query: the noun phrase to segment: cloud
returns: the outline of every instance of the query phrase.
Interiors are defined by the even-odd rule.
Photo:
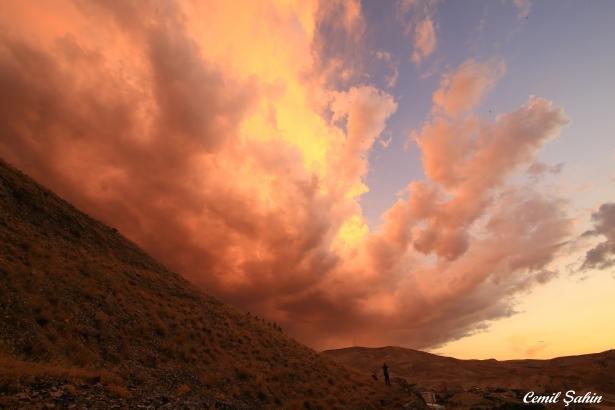
[[[526,18],[529,16],[532,4],[531,0],[513,0],[513,2],[518,11],[518,17],[521,18]]]
[[[300,2],[292,6],[245,3],[239,8],[228,2],[153,2],[147,8],[138,2],[87,2],[58,0],[54,8],[40,8],[26,2],[9,3],[10,13],[0,13],[0,86],[7,97],[0,104],[0,155],[95,217],[115,227],[174,270],[225,301],[280,322],[291,335],[318,348],[360,344],[397,344],[421,348],[436,345],[484,328],[486,321],[514,314],[513,296],[550,279],[551,263],[570,228],[563,201],[506,181],[510,175],[534,162],[536,152],[567,123],[562,110],[543,98],[533,97],[517,109],[490,122],[473,114],[475,107],[501,74],[498,63],[467,62],[444,78],[429,117],[416,135],[427,179],[409,182],[406,193],[384,213],[382,227],[370,232],[361,211],[360,195],[367,190],[368,156],[398,104],[388,93],[362,81],[350,85],[342,79],[345,68],[360,72],[360,40],[345,51],[345,40],[360,38],[363,24],[360,7],[344,4]],[[333,71],[326,56],[335,56],[339,63]],[[344,24],[331,27],[336,18]]]
[[[340,161],[347,178],[352,179],[363,176],[367,170],[367,154],[376,140],[384,129],[386,119],[397,109],[397,105],[391,96],[371,86],[353,87],[347,91],[332,93],[332,101],[330,106],[333,113],[333,121],[346,120],[347,136],[343,153]]]
[[[587,252],[581,269],[607,269],[615,265],[615,203],[605,203],[600,206],[598,210],[592,214],[593,229],[586,232],[583,236],[598,236],[605,239]]]
[[[549,344],[541,340],[535,341],[530,341],[527,336],[514,335],[509,337],[508,341],[512,350],[516,351],[520,356],[526,358],[530,358],[535,357],[539,353],[549,346]]]
[[[401,0],[398,5],[400,12],[400,17],[406,34],[410,36],[413,50],[411,54],[411,59],[417,66],[434,53],[437,47],[437,25],[434,18],[437,6],[437,1],[427,1]]]
[[[383,226],[368,237],[350,257],[344,257],[330,280],[330,289],[345,289],[344,294],[329,297],[343,299],[349,305],[343,320],[351,328],[361,323],[363,332],[352,337],[353,343],[373,345],[392,343],[421,347],[432,346],[461,337],[481,328],[485,321],[514,314],[512,296],[549,281],[558,274],[550,266],[572,228],[572,221],[565,213],[566,203],[559,198],[543,195],[529,187],[508,185],[506,177],[535,161],[534,155],[544,143],[558,135],[567,120],[562,110],[545,99],[531,97],[526,104],[490,123],[469,113],[490,86],[480,86],[465,108],[455,111],[454,117],[436,106],[448,96],[457,97],[454,93],[442,93],[443,99],[435,102],[432,117],[414,136],[421,151],[427,180],[410,182],[406,199],[401,199],[385,213]],[[352,341],[344,338],[330,340],[329,344],[345,345]],[[470,70],[478,77],[484,77],[485,70]],[[323,312],[319,320],[336,320]],[[447,78],[455,78],[457,73],[453,71]],[[471,64],[465,63],[459,70],[464,70]],[[394,323],[405,323],[403,329]],[[478,79],[468,78],[470,84]]]
[[[385,82],[388,88],[394,88],[397,83],[399,76],[399,70],[397,66],[393,66],[395,67],[392,67],[392,72],[390,75],[385,77]]]
[[[364,45],[365,22],[362,14],[361,3],[357,0],[346,1],[340,0],[332,1],[319,1],[315,17],[315,31],[312,46],[312,54],[315,58],[314,64],[317,72],[330,87],[346,86],[363,81],[364,71],[366,52]],[[387,55],[382,53],[377,58],[386,59]]]
[[[435,26],[433,20],[428,18],[420,21],[415,28],[414,49],[411,59],[415,64],[419,64],[424,59],[430,56],[435,51],[437,42]]]
[[[417,137],[417,142],[423,153],[424,169],[429,178],[440,186],[416,182],[410,185],[411,210],[414,214],[427,220],[426,226],[417,232],[419,236],[415,244],[416,249],[426,253],[434,251],[440,256],[455,259],[468,247],[466,230],[471,223],[481,216],[490,203],[490,194],[501,185],[505,177],[531,159],[532,154],[547,140],[556,135],[566,120],[560,110],[552,108],[550,103],[541,99],[531,99],[528,103],[515,112],[501,116],[493,124],[484,124],[472,118],[451,122],[438,118],[424,127]],[[507,151],[505,156],[500,154]]]
[[[483,63],[479,63],[473,60],[467,60],[456,69],[453,73],[443,76],[439,89],[433,95],[434,108],[452,116],[464,113],[474,108],[479,103],[481,98],[488,92],[493,85],[505,72],[506,67],[503,63],[494,61]]]
[[[386,65],[391,74],[385,75],[384,80],[387,88],[394,88],[397,82],[399,75],[399,64],[396,60],[390,53],[383,50],[377,50],[374,54],[377,59],[383,61]]]
[[[382,60],[388,62],[390,61],[392,57],[390,53],[386,51],[380,50],[378,50],[375,54],[376,58],[380,60]]]
[[[385,148],[385,150],[389,147],[391,142],[392,142],[392,135],[389,135],[388,138],[384,139],[380,138],[379,143],[384,150]]]
[[[547,141],[556,136],[568,120],[561,110],[545,99],[531,97],[527,103],[514,112],[498,116],[493,123],[487,123],[473,116],[459,116],[476,105],[484,92],[488,90],[496,74],[471,61],[462,64],[455,73],[446,77],[441,88],[434,93],[434,116],[414,138],[422,151],[425,173],[434,184],[415,182],[410,185],[410,202],[412,213],[427,220],[425,226],[417,232],[416,249],[424,253],[435,251],[439,256],[455,259],[469,247],[467,228],[481,216],[490,205],[490,196],[512,172],[531,161],[534,153]],[[464,90],[468,96],[466,100],[460,99]],[[495,72],[503,70],[498,67]]]
[[[547,346],[548,348],[548,343],[545,343],[541,341],[538,341],[533,345],[526,349],[524,357],[531,358],[531,357],[535,357],[539,352],[544,350]]]
[[[539,161],[535,161],[527,167],[527,172],[530,176],[534,178],[538,178],[548,173],[553,174],[559,174],[562,170],[565,164],[563,163],[559,163],[551,166]]]

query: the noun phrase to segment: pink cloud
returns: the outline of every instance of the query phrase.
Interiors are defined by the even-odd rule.
[[[485,77],[485,69],[467,69],[481,66],[472,61],[461,65],[457,72],[450,75],[450,91],[442,92],[442,86],[434,95],[434,107],[446,107],[442,111],[435,109],[433,117],[414,138],[422,151],[424,168],[427,176],[436,186],[422,187],[425,183],[415,182],[410,187],[410,208],[416,208],[419,215],[427,219],[427,225],[416,233],[420,236],[414,246],[423,253],[434,251],[441,256],[456,258],[468,248],[466,229],[482,215],[491,202],[490,196],[496,188],[500,187],[506,177],[523,165],[531,162],[534,154],[545,142],[556,136],[567,121],[561,109],[555,107],[547,100],[533,97],[523,106],[514,112],[498,116],[492,124],[472,116],[450,117],[444,114],[459,114],[465,112],[480,99],[493,80]],[[463,89],[470,95],[466,102],[457,103]],[[455,88],[460,77],[464,82],[475,86]],[[460,103],[470,107],[459,107]],[[425,202],[435,204],[428,207]]]
[[[357,190],[364,186],[368,155],[398,104],[392,96],[370,85],[331,90],[322,62],[330,52],[322,28],[342,15],[350,31],[360,30],[360,16],[340,5],[295,15],[297,9],[233,9],[228,12],[238,18],[222,24],[213,39],[237,42],[215,51],[199,42],[210,40],[192,27],[182,3],[160,2],[161,9],[140,7],[131,2],[59,3],[44,20],[63,23],[35,26],[38,10],[13,13],[13,20],[0,19],[0,85],[7,96],[0,104],[0,120],[3,124],[0,155],[87,212],[117,228],[165,264],[227,302],[278,321],[292,335],[318,348],[358,344],[398,344],[422,348],[458,338],[484,326],[484,321],[512,314],[513,295],[550,279],[545,273],[570,229],[563,202],[523,187],[511,186],[506,177],[534,162],[536,152],[567,123],[562,110],[545,99],[532,97],[525,104],[491,122],[473,115],[473,109],[502,73],[498,63],[467,62],[443,80],[429,118],[416,134],[427,180],[409,182],[408,196],[400,199],[384,214],[381,228],[364,234]],[[273,23],[285,35],[259,38],[267,23],[253,32],[243,23],[257,18]],[[220,2],[205,11],[206,28],[212,30],[228,2]],[[297,46],[321,52],[305,65],[295,65]],[[341,232],[351,222],[350,236],[357,243],[341,247]],[[34,25],[43,35],[28,35]],[[298,21],[308,22],[298,31]]]
[[[452,116],[464,113],[474,108],[493,85],[504,73],[506,68],[503,63],[494,61],[483,63],[479,63],[473,60],[468,60],[461,65],[453,72],[443,77],[439,88],[433,95],[434,108]]]

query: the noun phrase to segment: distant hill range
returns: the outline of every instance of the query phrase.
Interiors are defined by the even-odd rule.
[[[532,391],[539,392],[551,392],[572,390],[608,393],[609,398],[615,395],[615,349],[600,353],[562,357],[546,360],[513,360],[499,361],[494,359],[484,360],[462,360],[399,347],[384,347],[376,348],[353,347],[326,351],[322,354],[342,364],[352,367],[367,373],[374,373],[380,377],[382,363],[387,363],[391,376],[404,378],[407,382],[425,389],[431,389],[444,395],[460,392],[497,392],[503,390],[522,392]]]

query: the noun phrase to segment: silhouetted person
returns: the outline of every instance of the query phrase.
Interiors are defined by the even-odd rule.
[[[386,363],[384,363],[382,367],[384,375],[385,383],[386,385],[390,385],[390,380],[389,376],[388,367]]]

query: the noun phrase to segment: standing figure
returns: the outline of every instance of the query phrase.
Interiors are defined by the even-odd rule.
[[[386,363],[384,363],[382,367],[384,375],[385,383],[385,384],[390,386],[390,380],[389,376],[388,367]]]

